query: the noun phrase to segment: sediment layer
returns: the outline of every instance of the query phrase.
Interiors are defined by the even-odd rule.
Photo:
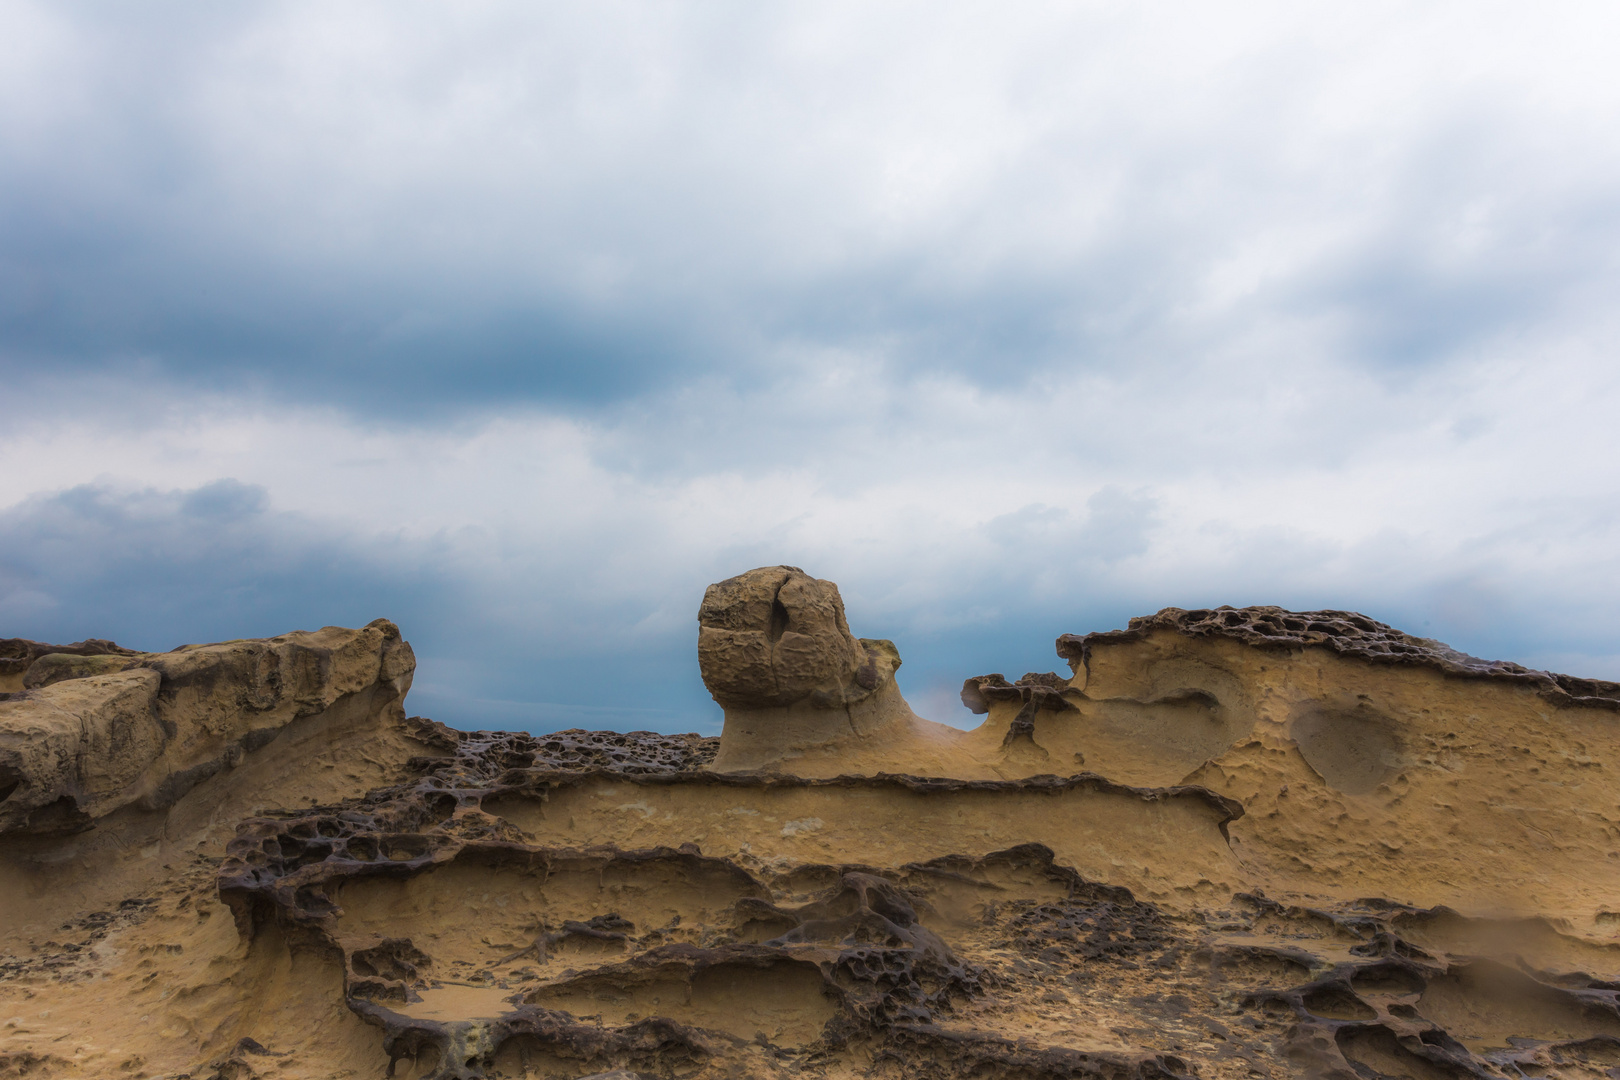
[[[962,699],[984,722],[964,732],[916,718],[875,653],[851,634],[831,584],[771,567],[758,580],[804,594],[755,602],[752,577],[706,606],[706,618],[823,660],[749,698],[777,660],[744,674],[711,661],[729,712],[723,738],[610,732],[464,733],[403,713],[407,649],[388,623],[163,654],[99,653],[106,668],[44,680],[0,700],[0,740],[18,777],[0,846],[0,1077],[756,1077],[1595,1077],[1620,1068],[1620,802],[1614,685],[1486,663],[1349,613],[1169,609],[1120,631],[1058,639],[1071,673],[969,677]],[[120,731],[154,724],[157,751],[98,767],[96,730]],[[46,705],[79,717],[77,750],[63,758],[34,719]],[[816,726],[802,710],[846,711],[888,694],[884,723]],[[220,767],[179,785],[161,779],[216,760]],[[754,645],[735,635],[711,659]]]

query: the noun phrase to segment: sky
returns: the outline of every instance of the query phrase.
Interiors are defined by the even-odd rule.
[[[839,583],[854,632],[898,644],[901,687],[922,716],[970,726],[956,693],[967,675],[1053,670],[1056,635],[1110,629],[1160,608],[1258,604],[1355,610],[1483,657],[1620,680],[1620,80],[1612,75],[1620,7],[1589,3],[795,3],[114,3],[0,1],[0,635],[59,641],[106,636],[142,650],[393,618],[419,656],[408,709],[465,728],[719,730],[695,666],[696,613],[705,585],[759,565],[790,564]]]

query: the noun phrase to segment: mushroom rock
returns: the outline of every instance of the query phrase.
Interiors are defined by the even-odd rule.
[[[781,768],[786,761],[795,760],[795,768],[858,770],[863,758],[876,754],[883,763],[899,760],[917,739],[944,748],[960,733],[916,717],[893,679],[902,659],[889,640],[857,638],[850,632],[838,586],[791,566],[762,567],[709,586],[700,607],[698,652],[701,674],[712,696],[726,711],[716,770],[727,771]]]
[[[727,709],[754,710],[790,707],[803,701],[823,712],[846,710],[865,701],[889,684],[901,661],[891,641],[856,639],[850,632],[840,594],[835,583],[813,578],[794,566],[759,568],[708,587],[700,611],[699,659],[702,675],[714,698]]]

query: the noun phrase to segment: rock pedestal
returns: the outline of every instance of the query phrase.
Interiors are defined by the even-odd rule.
[[[757,568],[708,587],[699,614],[699,665],[707,688],[725,711],[725,725],[715,769],[729,771],[767,768],[818,746],[870,736],[914,717],[893,681],[901,660],[892,641],[855,638],[849,629],[841,597],[835,583],[814,578],[795,566]]]

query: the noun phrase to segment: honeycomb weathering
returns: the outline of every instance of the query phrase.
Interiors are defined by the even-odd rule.
[[[1376,663],[1422,665],[1452,675],[1498,679],[1530,686],[1556,700],[1620,709],[1620,683],[1555,674],[1504,661],[1488,661],[1462,653],[1438,641],[1413,636],[1357,613],[1333,610],[1294,612],[1273,606],[1189,610],[1167,607],[1154,615],[1130,618],[1126,629],[1083,635],[1063,634],[1058,640],[1058,654],[1074,665],[1083,664],[1094,644],[1137,640],[1161,628],[1189,636],[1225,638],[1264,648],[1292,649],[1315,646]]]
[[[0,1077],[664,1077],[1092,1077],[1591,1078],[1620,1075],[1620,686],[1475,659],[1352,613],[1167,609],[1118,631],[1057,639],[1072,672],[967,677],[961,699],[983,722],[967,732],[916,717],[898,690],[894,646],[852,635],[835,585],[775,566],[712,587],[700,615],[700,668],[726,713],[724,735],[457,732],[401,708],[414,663],[391,623],[146,654],[94,640],[65,647],[0,642]]]

